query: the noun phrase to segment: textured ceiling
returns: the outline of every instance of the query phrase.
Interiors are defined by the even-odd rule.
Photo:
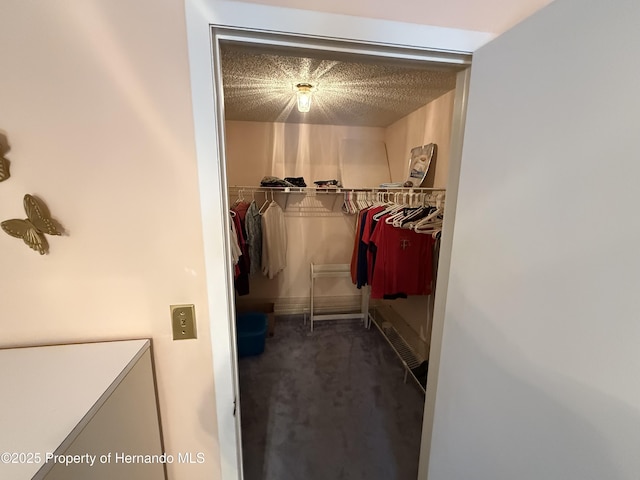
[[[275,51],[241,44],[230,43],[221,45],[225,116],[227,120],[324,124],[385,127],[391,124],[445,93],[455,88],[455,71],[449,69],[426,67],[424,63],[420,64],[365,57],[338,58],[305,51]],[[314,89],[311,110],[307,113],[298,113],[296,106],[295,84],[307,82],[313,85]]]

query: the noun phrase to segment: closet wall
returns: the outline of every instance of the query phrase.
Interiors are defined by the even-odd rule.
[[[439,146],[435,165],[432,164],[425,186],[432,186],[438,188],[445,188],[447,183],[450,146],[451,126],[453,118],[453,104],[456,91],[452,90],[396,122],[386,128],[385,137],[391,172],[393,181],[405,181],[408,170],[408,161],[411,148],[430,143],[435,143]]]
[[[251,122],[226,121],[227,175],[229,185],[259,186],[263,175],[273,175],[283,178],[287,176],[302,176],[310,187],[315,180],[340,179],[339,158],[340,142],[345,139],[354,139],[370,142],[384,142],[384,128]],[[313,200],[299,195],[276,194],[274,198],[283,208],[288,200],[290,208],[285,212],[288,240],[286,269],[271,280],[261,275],[252,275],[250,284],[251,292],[244,299],[276,300],[279,311],[299,311],[308,305],[310,282],[310,263],[349,263],[354,239],[354,217],[340,213],[342,195],[330,195],[317,199],[326,207],[322,213],[309,216],[295,212],[295,205],[302,201],[309,202]],[[359,305],[359,293],[346,278],[317,283],[316,292],[318,297],[332,298],[331,303],[354,308]],[[255,198],[259,205],[264,201],[264,194],[258,193]],[[250,194],[245,194],[245,199],[250,201]],[[318,307],[323,307],[321,299]]]
[[[263,176],[272,175],[282,178],[303,176],[308,186],[313,186],[313,180],[341,179],[339,164],[340,144],[342,140],[351,139],[374,142],[385,141],[385,128],[298,124],[226,121],[227,167],[228,184],[258,186]]]
[[[386,128],[385,137],[393,181],[402,181],[407,177],[409,153],[412,147],[429,143],[436,143],[438,147],[437,157],[430,167],[430,171],[424,185],[445,189],[448,179],[451,129],[453,117],[453,105],[456,91],[450,91]],[[379,302],[396,313],[391,320],[398,331],[424,359],[428,357],[431,332],[431,321],[427,322],[429,308],[429,298],[425,296],[413,296],[406,299],[384,300]]]
[[[226,121],[227,180],[230,186],[258,186],[264,175],[304,177],[308,187],[316,180],[341,179],[339,160],[341,142],[347,139],[386,144],[391,180],[397,182],[406,180],[410,148],[435,141],[439,148],[433,176],[436,186],[444,186],[448,167],[449,140],[454,94],[453,90],[385,128],[233,121]],[[296,311],[308,305],[310,281],[310,263],[349,263],[354,241],[355,216],[340,213],[342,195],[335,196],[320,197],[326,207],[326,215],[306,216],[295,211],[302,197],[290,194],[288,200],[290,208],[285,212],[288,237],[287,268],[271,280],[258,274],[251,277],[251,293],[241,299],[276,301],[278,311]],[[359,308],[360,294],[348,279],[318,282],[316,286],[319,308]],[[404,317],[409,318],[410,327],[426,340],[425,320],[427,303],[425,298],[417,297],[403,301],[392,301]],[[287,199],[284,194],[276,194],[275,198],[283,207]],[[259,204],[264,201],[264,194],[258,193],[254,197]],[[251,193],[244,193],[245,200],[251,201]]]

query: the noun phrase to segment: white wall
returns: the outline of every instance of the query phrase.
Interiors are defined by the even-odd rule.
[[[429,480],[476,479],[637,479],[640,468],[640,414],[638,288],[640,284],[639,227],[636,196],[640,175],[638,127],[640,64],[634,60],[640,44],[640,4],[632,1],[559,0],[477,52],[474,57],[438,386]]]
[[[390,8],[387,0],[373,0],[344,2],[340,0],[326,0],[312,3],[305,0],[251,0],[252,2],[294,8],[303,8],[342,14],[414,23],[422,23],[444,27],[463,28],[471,31],[492,32],[496,34],[501,33],[550,2],[552,0],[485,0],[481,1],[471,0],[449,0],[445,2],[438,0],[404,0],[395,8]]]
[[[3,0],[1,10],[0,49],[2,72],[0,79],[0,129],[10,141],[11,179],[0,184],[0,220],[25,217],[21,199],[26,192],[41,196],[67,231],[67,236],[50,238],[51,254],[42,257],[18,240],[0,232],[0,347],[34,344],[139,337],[152,337],[156,364],[166,453],[203,451],[207,461],[201,465],[168,465],[169,479],[208,479],[220,476],[208,310],[191,105],[183,2],[179,0],[156,2],[141,0],[135,2],[91,0],[39,1]],[[195,303],[199,340],[172,342],[169,307],[173,303]]]

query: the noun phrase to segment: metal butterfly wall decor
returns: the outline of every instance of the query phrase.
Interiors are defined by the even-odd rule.
[[[10,175],[9,170],[9,163],[7,159],[2,156],[0,156],[0,182],[1,182],[9,178]]]
[[[5,152],[6,136],[0,134],[0,182],[8,179],[10,175],[9,168],[9,162],[4,156]],[[8,147],[6,147],[6,150],[8,150]]]
[[[0,224],[1,228],[8,234],[14,237],[22,239],[29,247],[43,255],[48,252],[49,245],[44,234],[53,235],[62,235],[61,228],[52,219],[48,210],[42,201],[36,197],[26,194],[24,197],[24,207],[27,215],[27,219],[12,219],[4,221]]]

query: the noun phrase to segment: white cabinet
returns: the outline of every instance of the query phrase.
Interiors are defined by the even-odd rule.
[[[0,382],[2,386],[0,401],[0,478],[15,480],[40,479],[52,480],[103,479],[126,478],[130,480],[161,480],[166,478],[155,387],[149,339],[80,344],[17,348],[0,350]]]

